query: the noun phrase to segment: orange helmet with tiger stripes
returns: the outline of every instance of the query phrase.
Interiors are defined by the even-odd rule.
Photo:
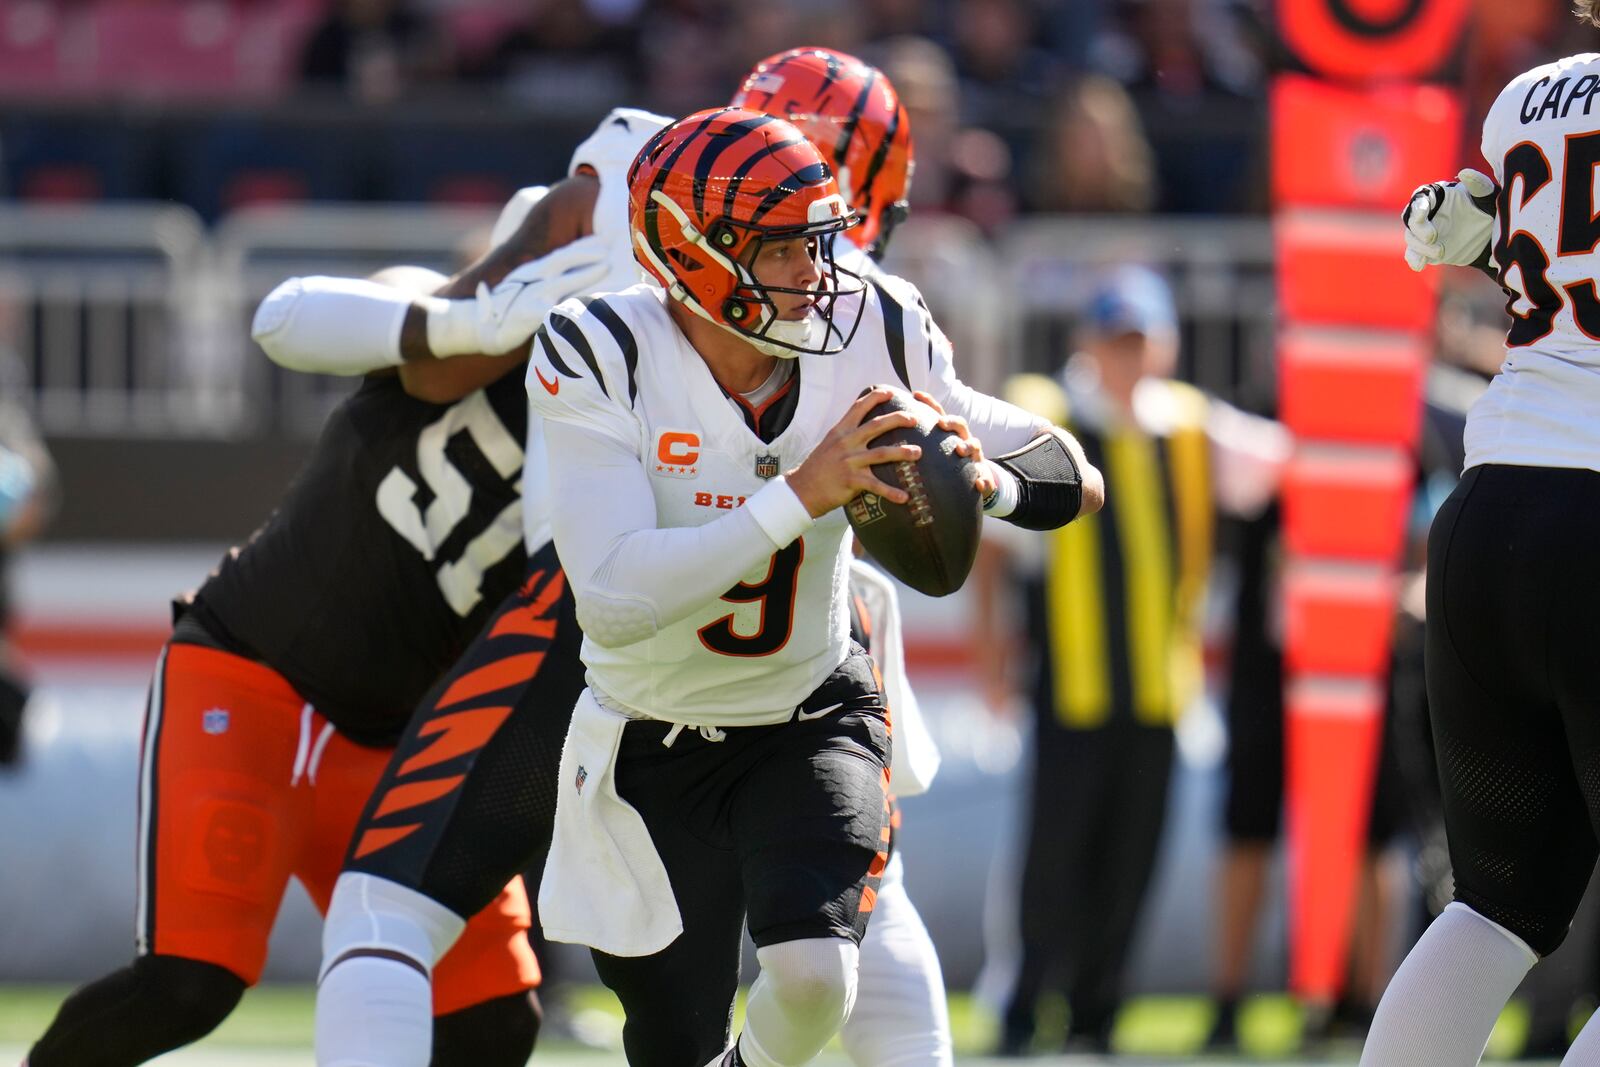
[[[751,70],[731,104],[772,114],[793,124],[811,139],[834,170],[845,199],[863,220],[851,238],[876,258],[886,248],[892,229],[908,215],[907,197],[914,168],[914,152],[908,115],[890,81],[881,71],[848,54],[815,47],[793,49],[764,59]]]
[[[834,263],[833,238],[857,222],[819,150],[793,125],[767,114],[730,107],[697,112],[662,129],[644,145],[629,171],[630,229],[636,257],[650,275],[691,312],[732,332],[768,355],[832,354],[841,351],[853,337],[864,307],[863,300],[839,300],[862,292],[860,278]],[[749,269],[764,243],[804,238],[821,274],[818,288],[801,290],[764,284]],[[791,293],[811,298],[802,319],[781,319],[773,293]],[[853,308],[848,328],[835,321],[835,312],[847,304]]]

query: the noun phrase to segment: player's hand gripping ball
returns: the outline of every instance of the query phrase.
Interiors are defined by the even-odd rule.
[[[891,429],[871,442],[872,447],[911,443],[922,447],[921,460],[873,465],[873,474],[883,482],[906,492],[909,501],[902,505],[866,491],[846,503],[845,512],[861,544],[878,564],[909,587],[930,596],[945,596],[962,587],[974,563],[981,533],[981,497],[974,487],[979,472],[973,458],[957,454],[962,440],[956,433],[937,427],[941,413],[902,390],[895,390],[893,396],[871,410],[863,421],[899,410],[909,411],[917,418],[916,426]]]

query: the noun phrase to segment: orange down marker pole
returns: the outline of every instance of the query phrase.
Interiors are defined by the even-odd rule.
[[[1423,383],[1436,312],[1436,280],[1405,267],[1398,215],[1414,186],[1455,174],[1461,116],[1456,92],[1430,83],[1458,46],[1467,18],[1468,0],[1278,0],[1279,25],[1287,49],[1301,69],[1277,76],[1271,93],[1272,166],[1280,321],[1279,356],[1280,414],[1298,440],[1284,483],[1286,643],[1286,794],[1290,879],[1291,988],[1305,999],[1331,1003],[1343,985],[1352,916],[1382,722],[1398,563],[1410,500]]]

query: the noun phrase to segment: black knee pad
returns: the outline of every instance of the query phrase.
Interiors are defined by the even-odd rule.
[[[231,1012],[245,991],[247,983],[227,969],[208,963],[171,956],[145,956],[130,966],[82,987],[64,1002],[54,1021],[28,1055],[31,1067],[129,1067],[198,1040],[213,1031]]]
[[[542,1007],[536,993],[531,991],[525,994],[515,994],[486,1001],[434,1019],[431,1067],[524,1067],[533,1051],[542,1021]]]
[[[227,969],[214,964],[173,956],[151,955],[137,959],[132,969],[140,987],[140,1000],[150,1005],[150,1014],[165,1017],[175,1037],[182,1037],[184,1043],[192,1042],[210,1033],[235,1009],[247,987],[245,981]]]

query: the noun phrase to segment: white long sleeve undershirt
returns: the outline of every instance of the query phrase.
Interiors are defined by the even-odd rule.
[[[654,496],[636,450],[607,433],[552,418],[545,423],[552,510],[551,523],[557,550],[575,595],[580,623],[587,637],[606,648],[642,641],[716,599],[773,554],[809,529],[814,520],[783,477],[775,478],[738,508],[700,526],[658,528]]]

